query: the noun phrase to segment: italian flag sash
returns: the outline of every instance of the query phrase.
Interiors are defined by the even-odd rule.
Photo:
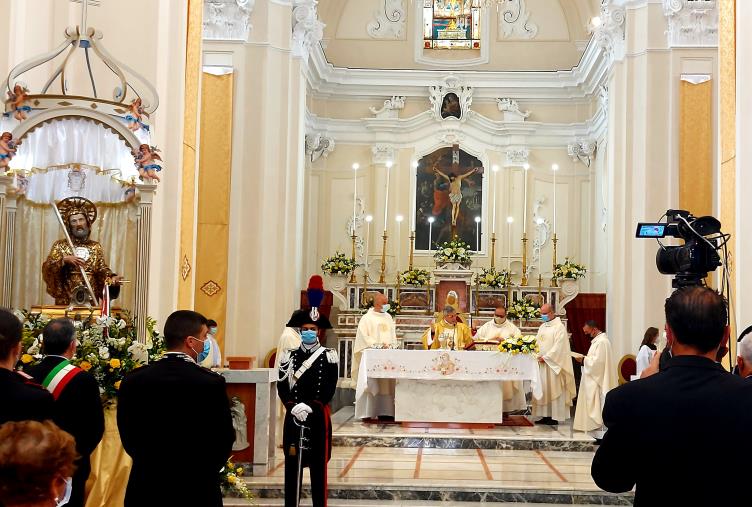
[[[57,400],[64,389],[71,379],[77,375],[83,370],[73,365],[67,360],[63,360],[54,368],[49,373],[42,383],[42,386],[52,393],[54,399]]]

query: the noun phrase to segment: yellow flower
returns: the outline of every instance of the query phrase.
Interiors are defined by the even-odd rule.
[[[33,357],[31,355],[27,354],[23,354],[21,358],[21,361],[25,364],[26,364],[30,363],[33,359]]]
[[[121,366],[121,363],[119,359],[114,358],[109,361],[109,364],[112,369],[118,368]]]
[[[79,365],[80,368],[85,371],[89,371],[92,367],[91,363],[85,360],[83,361],[81,361],[81,363]]]
[[[243,472],[243,468],[241,467],[240,467],[236,470],[236,474],[240,476]]]
[[[119,380],[113,383],[114,387],[117,390],[119,390],[121,384],[121,380]]]
[[[228,475],[227,479],[230,484],[235,484],[237,481],[237,479],[235,475],[229,474],[231,475]]]
[[[235,469],[235,465],[231,462],[228,462],[227,464],[227,468],[230,470],[234,470]]]

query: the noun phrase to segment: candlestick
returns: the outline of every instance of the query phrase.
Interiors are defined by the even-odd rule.
[[[495,267],[495,252],[496,234],[492,232],[491,239],[491,257],[490,266],[493,270]]]
[[[557,260],[557,236],[554,231],[552,240],[553,246],[553,270],[557,269],[556,268]],[[553,271],[552,272],[551,287],[558,287],[557,280]]]
[[[553,180],[553,231],[554,235],[556,234],[557,226],[556,227],[557,221],[557,198],[556,200],[557,195],[556,174],[559,169],[558,164],[553,164],[552,169],[554,173]]]
[[[392,161],[387,161],[385,165],[387,170],[386,185],[385,199],[384,212],[384,230],[387,231],[388,221],[388,210],[389,190],[390,174],[390,170],[392,166]]]
[[[514,218],[510,215],[508,218],[507,216],[508,232],[508,265],[507,269],[511,274],[511,242],[512,244],[511,237],[511,229]]]
[[[492,170],[494,174],[491,180],[493,187],[493,192],[492,196],[493,200],[492,213],[492,233],[495,234],[496,232],[496,212],[497,190],[497,181],[499,168],[498,165],[493,165]]]
[[[528,283],[527,270],[527,241],[528,241],[526,233],[523,232],[522,243],[523,243],[522,262],[522,274],[521,285],[526,287]]]
[[[363,276],[364,276],[363,281],[363,291],[362,295],[360,299],[360,303],[363,307],[366,303],[367,285],[369,275],[367,271],[364,271]]]
[[[538,281],[538,292],[539,298],[542,294],[542,276],[543,275],[539,274]]]
[[[356,214],[357,192],[357,171],[359,168],[359,164],[355,162],[352,166],[354,178],[354,187],[353,210],[353,234],[355,230],[356,218]]]
[[[479,253],[479,250],[480,228],[481,217],[477,216],[475,217],[476,229],[476,247],[475,251]]]
[[[523,175],[524,177],[523,194],[524,192],[523,207],[523,234],[526,233],[527,221],[527,211],[528,207],[527,203],[528,193],[528,172],[531,166],[526,162],[523,167],[524,169]]]
[[[370,226],[373,219],[373,215],[366,215],[365,219],[367,227],[367,231],[365,241],[366,245],[365,246],[365,255],[364,268],[367,272],[368,268],[368,263],[370,252]]]
[[[396,259],[396,267],[398,273],[399,271],[399,267],[401,263],[401,224],[404,218],[402,215],[397,215],[396,220],[398,224],[397,232],[396,245],[397,252]]]
[[[383,241],[381,261],[381,270],[380,274],[379,283],[381,284],[385,283],[385,279],[386,259],[385,254],[386,256],[387,236],[387,232],[388,231],[384,230],[383,237]]]
[[[413,267],[414,246],[415,238],[415,232],[413,229],[410,234],[410,238],[409,259],[409,270],[412,271]]]
[[[355,233],[353,227],[353,233],[351,237],[352,239],[352,255],[353,267],[350,278],[349,283],[357,283],[355,272],[356,271],[355,267],[356,253],[356,239],[357,237]]]

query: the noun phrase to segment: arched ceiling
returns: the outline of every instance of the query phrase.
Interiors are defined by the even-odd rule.
[[[423,0],[400,0],[406,12],[406,17],[401,35],[388,38],[375,38],[368,34],[367,25],[376,19],[376,12],[384,12],[385,5],[401,5],[399,0],[319,0],[319,17],[326,25],[322,44],[327,61],[336,67],[378,69],[441,69],[452,70],[458,66],[451,62],[477,57],[480,51],[454,50],[431,51],[431,55],[445,61],[440,64],[416,63],[416,44],[422,44],[416,21]],[[551,70],[567,70],[576,66],[589,39],[588,21],[599,12],[600,0],[504,0],[511,3],[522,2],[531,22],[538,26],[537,35],[533,39],[505,38],[502,34],[498,9],[491,6],[484,14],[488,16],[487,45],[487,62],[470,66],[462,65],[463,69],[480,71]]]

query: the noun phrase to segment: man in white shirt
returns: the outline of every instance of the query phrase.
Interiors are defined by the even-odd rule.
[[[495,310],[493,319],[485,323],[478,329],[474,339],[475,342],[493,342],[498,344],[509,338],[521,335],[520,330],[511,322],[506,317],[507,312],[505,306],[499,306]],[[502,383],[503,395],[503,408],[504,412],[509,412],[521,410],[525,410],[527,405],[522,381],[507,381]]]
[[[599,330],[595,321],[590,320],[586,322],[583,328],[585,335],[591,338],[591,344],[586,357],[577,359],[582,365],[582,373],[573,427],[576,431],[591,432],[596,439],[601,439],[605,432],[602,416],[602,409],[607,393],[618,385],[615,365],[611,345],[606,334]]]
[[[575,396],[576,391],[570,345],[567,330],[560,318],[556,316],[552,305],[544,304],[541,308],[541,317],[544,323],[539,327],[537,338],[540,351],[538,356],[543,395],[540,399],[533,399],[533,416],[542,417],[536,424],[542,424],[555,425],[569,418],[572,401]]]

